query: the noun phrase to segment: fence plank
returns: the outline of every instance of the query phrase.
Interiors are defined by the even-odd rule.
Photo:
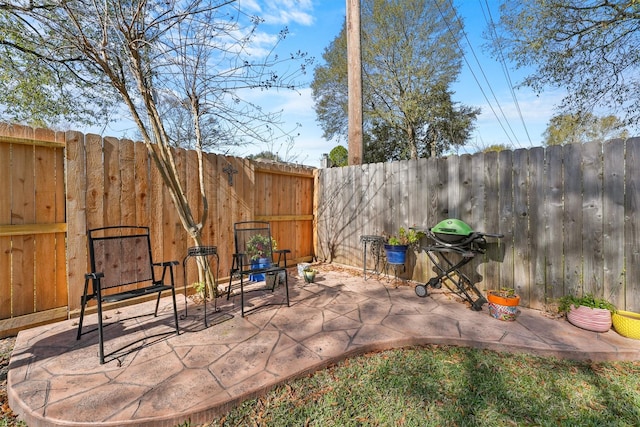
[[[0,319],[10,318],[12,313],[11,294],[11,236],[0,236]],[[12,169],[11,158],[11,144],[0,143],[0,165],[6,165],[0,168],[0,182],[7,183],[11,183],[11,173]],[[11,203],[0,203],[0,224],[4,225],[11,224]],[[0,187],[0,199],[4,201],[11,201],[11,188],[8,184]]]
[[[505,237],[498,243],[504,246],[503,250],[504,256],[501,262],[497,263],[500,270],[500,287],[516,288],[517,284],[514,281],[514,221],[513,198],[514,183],[513,178],[513,152],[509,150],[503,150],[498,153],[499,179],[498,185],[499,225],[499,232]]]
[[[624,224],[624,232],[625,238],[624,243],[625,271],[626,287],[624,291],[625,305],[618,305],[618,308],[625,307],[627,311],[640,312],[640,267],[640,176],[637,169],[640,162],[640,138],[633,138],[627,141],[625,156],[626,159],[625,164],[626,190]]]
[[[34,237],[35,245],[35,311],[42,311],[67,305],[66,294],[61,295],[65,300],[59,303],[57,293],[58,289],[56,269],[56,260],[59,255],[56,250],[56,234],[44,234]],[[56,171],[55,166],[57,153],[55,148],[45,147],[35,147],[35,180],[34,184],[35,192],[35,223],[42,224],[48,224],[55,223],[56,219],[55,205],[56,201]]]
[[[86,213],[90,228],[97,228],[105,226],[105,207],[104,209],[106,191],[105,184],[105,177],[103,159],[103,154],[102,139],[99,135],[89,134],[84,138],[86,153]]]
[[[529,191],[529,174],[528,151],[523,149],[514,150],[513,157],[513,238],[509,243],[512,247],[512,251],[514,255],[513,270],[513,287],[521,299],[521,304],[525,306],[529,305],[531,300],[530,273],[530,262],[531,264],[529,222],[530,218],[528,201]]]
[[[470,210],[470,215],[467,220],[474,230],[485,232],[492,232],[487,229],[485,219],[485,207],[486,207],[484,174],[485,168],[485,157],[484,153],[477,153],[471,156],[470,171],[471,169]],[[482,280],[481,288],[487,285],[485,281],[486,275],[485,267],[488,261],[488,256],[486,255],[479,255],[477,265],[475,270]],[[489,243],[495,247],[495,242]],[[487,252],[492,253],[492,251]]]
[[[104,216],[103,223],[106,225],[121,225],[122,211],[120,203],[121,199],[121,191],[120,165],[119,167],[120,158],[119,151],[120,147],[118,139],[110,137],[103,138],[103,160],[105,168],[103,176],[105,177],[104,184],[104,192],[105,196],[104,205]]]
[[[458,174],[459,196],[459,217],[470,224],[473,224],[473,176],[472,165],[473,161],[471,155],[462,155],[459,159]]]
[[[135,182],[135,206],[136,204],[135,221],[135,225],[145,226],[150,224],[151,209],[150,196],[150,176],[151,160],[149,156],[148,151],[144,143],[138,142],[134,144],[134,172],[133,174]]]
[[[583,172],[582,204],[581,209],[583,217],[582,230],[583,248],[582,271],[583,281],[581,289],[569,289],[568,292],[580,296],[584,293],[590,293],[599,294],[602,298],[603,268],[603,237],[602,233],[603,221],[603,158],[602,143],[589,143],[584,145],[581,165]]]
[[[136,199],[135,166],[135,154],[134,143],[130,140],[123,139],[119,141],[119,162],[120,194],[121,214],[120,223],[124,225],[136,225]]]
[[[485,208],[485,218],[486,232],[497,233],[501,232],[500,221],[500,213],[499,194],[500,194],[498,169],[499,165],[498,160],[498,153],[494,152],[485,153],[485,164],[486,168],[484,172],[485,192],[486,203]],[[500,266],[495,262],[489,262],[485,264],[484,289],[492,290],[500,288]],[[487,254],[489,259],[504,261],[504,249],[507,243],[503,241],[498,241],[497,245],[488,246]]]
[[[547,253],[546,264],[547,271],[546,296],[553,299],[561,297],[564,293],[563,244],[564,240],[563,213],[563,157],[564,151],[562,146],[552,146],[547,149],[547,158],[546,156],[547,167],[545,177],[546,187],[545,192],[546,196],[545,203],[547,209],[544,227],[546,239],[546,243],[548,247]],[[556,244],[549,244],[554,241]]]
[[[35,285],[34,280],[35,258],[35,248],[34,235],[23,235],[12,238],[11,264],[13,288],[12,293],[12,316],[18,316],[33,313],[35,308]],[[13,145],[12,150],[12,175],[10,184],[12,195],[11,220],[12,224],[33,224],[35,220],[35,195],[33,191],[34,185],[34,147],[23,145]]]
[[[583,273],[582,253],[583,243],[582,233],[576,231],[583,229],[583,176],[581,164],[582,152],[582,144],[571,144],[564,147],[565,165],[575,165],[565,167],[563,180],[564,184],[563,192],[564,194],[563,227],[565,231],[563,238],[564,268],[564,289],[563,294],[582,295]]]
[[[602,224],[603,228],[602,235],[602,265],[603,269],[602,280],[599,287],[595,290],[596,294],[609,300],[617,307],[624,307],[625,303],[624,280],[625,269],[624,264],[624,257],[620,256],[620,242],[624,241],[624,221],[619,220],[625,217],[625,164],[628,160],[625,156],[625,142],[621,140],[615,140],[604,143],[603,188],[602,207],[603,219]],[[624,159],[622,164],[619,159]],[[589,276],[584,279],[589,280]]]
[[[447,212],[446,217],[453,218],[462,219],[460,206],[461,202],[460,197],[461,196],[460,191],[459,173],[460,165],[459,167],[460,157],[456,156],[449,157],[442,163],[446,164],[446,174],[447,178],[446,193],[447,202],[445,206]]]
[[[68,295],[70,309],[79,308],[84,284],[84,275],[88,270],[87,242],[86,238],[87,226],[87,181],[85,157],[85,147],[84,136],[78,132],[69,132],[66,136],[66,172],[68,177],[74,177],[74,179],[67,179],[66,203],[69,214],[74,220],[69,222],[67,228]]]
[[[531,238],[530,243],[530,257],[531,261],[529,266],[530,270],[529,276],[531,279],[529,295],[530,295],[530,307],[540,309],[547,307],[546,294],[546,235],[544,230],[546,213],[545,206],[544,184],[545,170],[545,151],[540,147],[529,150],[529,193],[528,197],[529,203],[529,225]]]

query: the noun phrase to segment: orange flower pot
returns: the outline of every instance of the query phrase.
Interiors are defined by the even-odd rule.
[[[516,319],[517,309],[520,301],[520,297],[516,295],[505,296],[499,291],[488,291],[487,298],[490,315],[497,319],[505,321],[513,321]]]

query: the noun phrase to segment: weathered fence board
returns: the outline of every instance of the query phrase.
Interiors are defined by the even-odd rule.
[[[640,175],[637,170],[640,163],[640,140],[635,138],[632,143],[627,143],[625,153],[625,193],[624,250],[624,283],[624,305],[629,311],[640,312],[640,270]],[[619,251],[623,249],[618,246]]]
[[[480,289],[515,288],[526,306],[542,310],[566,293],[590,293],[610,299],[621,309],[637,310],[640,306],[640,218],[639,214],[640,192],[636,169],[640,156],[640,138],[626,140],[552,147],[457,156],[440,159],[426,159],[323,170],[319,173],[318,195],[318,254],[320,258],[362,267],[362,244],[355,260],[340,246],[345,240],[339,236],[393,233],[401,226],[414,225],[429,227],[448,217],[458,217],[479,231],[504,234],[504,238],[495,242],[490,239],[486,256],[477,257],[471,264],[470,276],[481,279]],[[432,267],[419,252],[406,276],[424,283],[432,274]],[[362,208],[344,179],[358,180],[357,174],[361,174],[361,200],[372,208]],[[376,176],[385,176],[381,183]]]
[[[603,179],[603,196],[602,213],[603,217],[602,242],[602,266],[603,272],[600,289],[596,286],[595,293],[603,295],[615,305],[621,307],[625,304],[623,287],[624,257],[620,257],[621,247],[620,242],[624,242],[624,222],[617,219],[625,217],[625,196],[624,179],[625,165],[624,143],[621,139],[609,142],[604,145],[604,159],[602,175]],[[589,280],[589,276],[585,276],[585,280]]]

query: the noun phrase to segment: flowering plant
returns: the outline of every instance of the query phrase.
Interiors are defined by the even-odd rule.
[[[261,234],[255,234],[247,241],[246,248],[246,253],[249,258],[253,261],[262,258],[271,258],[273,250],[277,250],[277,244],[275,239],[271,237],[271,244],[269,241],[269,237],[265,235]]]
[[[419,242],[421,238],[425,236],[423,232],[412,229],[408,230],[401,226],[397,235],[392,235],[388,236],[387,243],[394,246],[401,245],[405,245],[409,246],[413,248],[417,247]]]

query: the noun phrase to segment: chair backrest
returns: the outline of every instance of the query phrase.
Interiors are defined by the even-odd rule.
[[[103,273],[104,277],[100,282],[103,289],[149,281],[155,282],[154,272],[152,262],[149,228],[136,226],[114,226],[89,230],[88,236],[91,273]]]
[[[235,253],[241,256],[243,265],[247,265],[260,260],[261,264],[267,263],[271,265],[273,258],[273,252],[277,249],[276,244],[272,238],[270,224],[264,221],[245,221],[234,224]]]

